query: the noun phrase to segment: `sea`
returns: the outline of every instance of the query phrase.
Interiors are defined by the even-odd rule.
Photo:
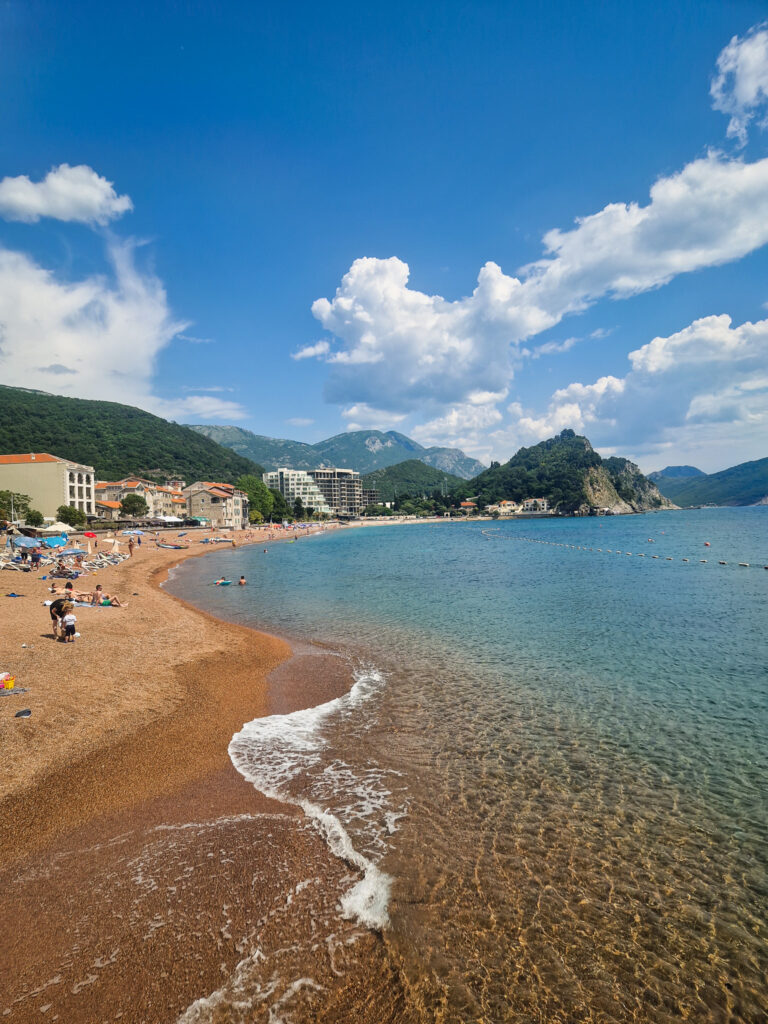
[[[245,723],[228,747],[232,763],[257,789],[301,808],[332,858],[345,863],[344,886],[316,914],[313,939],[270,959],[255,935],[244,937],[237,975],[189,1008],[181,1021],[308,1021],[322,1018],[321,959],[331,957],[341,986],[366,969],[360,937],[373,935],[398,1000],[386,1019],[411,1022],[765,1022],[768,1018],[768,507],[665,511],[632,516],[386,525],[330,531],[295,541],[222,550],[179,566],[167,589],[221,618],[281,634],[300,648],[315,645],[348,663],[354,684],[349,693],[317,707]],[[212,579],[244,574],[249,585],[213,588]]]

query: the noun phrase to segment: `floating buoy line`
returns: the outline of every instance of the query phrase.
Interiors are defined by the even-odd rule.
[[[633,552],[619,549],[598,548],[553,541],[507,533],[497,529],[484,529],[480,532],[488,540],[514,540],[527,543],[551,546],[578,551],[616,555],[633,556]],[[634,556],[642,558],[648,557],[653,560],[690,563],[691,559],[687,557],[676,558],[672,556],[666,556],[655,554],[649,555],[644,552],[635,552]],[[748,568],[757,567],[748,562],[742,561],[735,563],[730,563],[724,560],[718,560],[718,566],[731,566],[735,568]],[[698,559],[699,564],[708,564],[708,559]],[[710,547],[710,542],[705,542],[705,547]],[[768,570],[768,563],[761,567]],[[656,543],[649,538],[648,543]]]

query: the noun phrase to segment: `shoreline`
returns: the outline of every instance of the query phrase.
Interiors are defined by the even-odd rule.
[[[29,692],[0,699],[0,736],[7,766],[0,783],[0,883],[4,895],[0,921],[0,942],[12,967],[0,1012],[12,1022],[41,1019],[91,1022],[106,1009],[123,1021],[174,1020],[192,1002],[218,989],[224,972],[234,970],[242,954],[234,934],[247,935],[290,880],[301,881],[310,862],[333,892],[350,867],[335,860],[298,809],[265,798],[234,769],[226,749],[233,734],[256,717],[311,707],[347,692],[353,682],[338,660],[319,651],[296,656],[285,639],[220,620],[165,591],[161,585],[172,567],[217,548],[203,544],[184,552],[141,545],[132,558],[96,577],[129,604],[125,609],[76,608],[81,638],[73,645],[54,643],[49,632],[45,585],[31,574],[11,574],[24,600],[1,599],[7,612],[0,641],[0,661]],[[199,841],[184,849],[195,892],[170,900],[175,915],[197,920],[205,906],[211,919],[226,905],[239,924],[222,930],[185,927],[173,933],[135,909],[142,884],[125,885],[124,866],[174,832],[176,849],[193,825],[225,841],[239,872],[231,879],[229,867],[210,872],[210,851],[200,863]],[[272,871],[252,878],[248,873],[266,855]],[[361,940],[370,955],[383,956],[373,935]],[[270,693],[270,676],[280,667],[279,692]],[[33,710],[29,720],[12,717],[23,706]],[[154,860],[157,874],[165,873],[166,856]]]

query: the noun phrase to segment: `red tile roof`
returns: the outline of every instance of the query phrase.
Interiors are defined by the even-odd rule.
[[[0,464],[19,464],[63,462],[66,461],[46,453],[30,453],[24,454],[0,455]]]

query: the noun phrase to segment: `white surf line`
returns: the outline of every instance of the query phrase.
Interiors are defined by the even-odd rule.
[[[552,541],[516,535],[507,536],[495,535],[501,531],[489,530],[484,530],[480,533],[488,540],[511,540],[557,547],[566,549],[597,553],[620,554],[631,556],[632,552],[615,549],[605,549]],[[690,564],[691,559],[687,557],[677,557],[653,554],[649,556],[652,560],[679,561]],[[730,566],[734,568],[748,568],[757,567],[746,561],[731,563],[725,560],[718,560],[718,566]],[[698,559],[699,564],[708,564],[708,559]],[[636,552],[637,557],[648,557],[646,553]],[[768,563],[762,567],[768,571]],[[650,544],[656,541],[649,541]]]
[[[362,873],[362,879],[343,895],[341,902],[342,914],[345,918],[353,918],[372,930],[382,931],[389,923],[387,910],[392,880],[369,859],[356,850],[349,835],[338,817],[311,800],[291,794],[287,787],[290,781],[318,763],[325,741],[320,734],[320,725],[332,714],[354,709],[368,700],[383,685],[383,678],[377,670],[370,669],[360,673],[350,691],[345,695],[313,708],[253,720],[231,739],[228,751],[234,767],[263,794],[270,798],[300,807],[317,826],[332,854]]]

